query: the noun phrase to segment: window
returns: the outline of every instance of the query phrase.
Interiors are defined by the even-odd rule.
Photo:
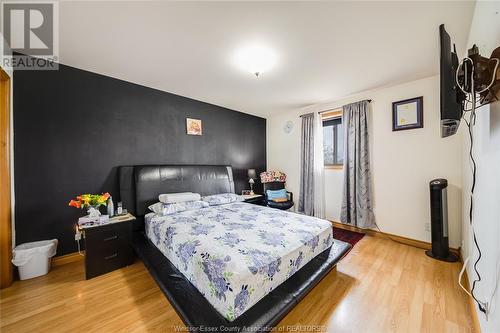
[[[343,164],[344,136],[343,132],[342,119],[339,113],[333,117],[328,118],[324,117],[323,122],[323,140],[324,162],[325,167],[340,168]]]

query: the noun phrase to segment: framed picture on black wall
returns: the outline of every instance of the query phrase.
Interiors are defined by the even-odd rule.
[[[199,119],[186,118],[186,133],[189,135],[202,135],[202,121]]]
[[[392,130],[395,131],[411,129],[419,128],[423,128],[423,96],[413,98],[395,102],[392,103]]]

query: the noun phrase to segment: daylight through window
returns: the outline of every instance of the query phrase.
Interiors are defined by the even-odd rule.
[[[342,121],[341,115],[333,118],[323,119],[323,136],[324,166],[343,166],[343,151],[344,139]]]

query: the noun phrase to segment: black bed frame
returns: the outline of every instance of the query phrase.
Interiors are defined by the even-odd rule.
[[[145,236],[143,218],[147,212],[147,206],[158,201],[158,194],[191,191],[206,195],[230,192],[234,193],[234,184],[231,166],[211,165],[146,165],[144,166],[125,166],[119,168],[120,186],[120,196],[125,208],[138,217],[134,225],[133,246],[137,255],[143,262],[186,326],[193,332],[203,331],[209,328],[213,331],[235,331],[229,329],[237,327],[239,332],[249,331],[256,332],[269,331],[316,285],[327,275],[352,247],[347,243],[335,240],[331,248],[318,255],[287,280],[232,322],[226,321],[205,298]]]

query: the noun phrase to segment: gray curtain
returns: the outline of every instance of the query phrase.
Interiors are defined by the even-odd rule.
[[[371,180],[368,129],[368,117],[369,101],[362,101],[343,106],[342,120],[344,127],[344,176],[343,197],[340,216],[341,222],[353,225],[362,228],[369,228],[375,225],[372,203]]]
[[[301,166],[300,187],[298,211],[312,216],[314,212],[314,113],[302,115],[301,140]]]

